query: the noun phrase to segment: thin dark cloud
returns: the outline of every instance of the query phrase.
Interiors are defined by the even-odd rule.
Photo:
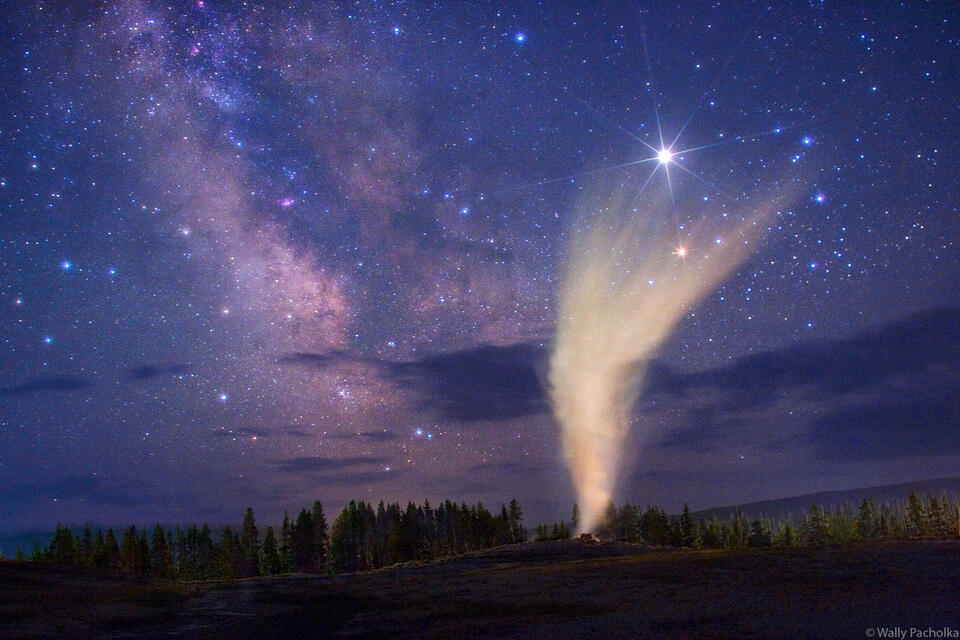
[[[439,484],[443,487],[444,495],[455,502],[462,500],[464,496],[476,496],[495,492],[503,490],[503,483],[493,478],[482,479],[466,476],[458,476],[456,477],[443,479]]]
[[[727,366],[688,374],[674,372],[662,363],[655,363],[648,372],[644,398],[649,399],[664,395],[682,397],[706,388],[736,392],[726,397],[728,408],[740,408],[768,403],[779,399],[787,391],[806,386],[825,394],[844,394],[875,385],[891,377],[929,369],[937,365],[955,366],[960,359],[960,309],[942,308],[919,313],[876,330],[852,338],[816,343],[805,343],[787,349],[750,355],[739,359]]]
[[[443,417],[463,422],[490,421],[541,414],[549,410],[549,402],[541,383],[541,372],[546,359],[546,350],[541,344],[519,343],[506,346],[483,345],[470,349],[432,355],[419,360],[401,362],[356,358],[338,350],[324,353],[295,352],[279,357],[280,363],[324,369],[361,362],[376,369],[382,377],[413,393],[422,399],[422,408],[439,410]]]
[[[776,427],[781,417],[768,410],[786,399],[800,399],[812,405],[819,418],[805,425],[816,450],[826,457],[881,458],[896,455],[935,453],[943,446],[949,451],[960,450],[960,396],[955,381],[960,375],[960,309],[943,308],[926,311],[854,337],[791,346],[785,349],[749,355],[724,366],[692,373],[677,372],[661,362],[652,362],[645,378],[647,385],[639,404],[640,412],[673,410],[678,417],[676,426],[650,445],[690,453],[705,453],[723,448],[728,435],[748,420],[760,431]],[[546,347],[531,342],[501,347],[487,346],[430,356],[417,361],[394,362],[365,359],[380,375],[420,397],[424,409],[440,410],[443,417],[463,423],[485,420],[493,421],[546,413],[551,409],[541,375],[546,357]],[[280,360],[289,364],[325,368],[361,361],[341,351],[322,354],[293,353]],[[881,401],[892,384],[900,395],[893,401]]]
[[[305,430],[294,426],[289,426],[285,427],[278,428],[279,432],[287,436],[304,438],[315,437],[317,434]]]
[[[145,364],[126,369],[124,373],[127,380],[136,381],[143,381],[166,376],[181,375],[189,372],[189,366],[184,364],[158,365],[154,364]]]
[[[872,388],[893,377],[927,370],[937,366],[955,367],[960,360],[960,308],[942,308],[923,312],[855,337],[829,341],[805,343],[785,349],[748,355],[722,367],[691,373],[677,372],[662,362],[652,361],[645,376],[646,386],[640,403],[682,400],[702,396],[705,389],[712,390],[711,410],[718,415],[767,405],[801,389],[808,389],[818,397],[827,398]],[[360,361],[377,369],[380,375],[421,397],[424,408],[439,409],[443,417],[464,422],[505,419],[547,413],[551,406],[542,379],[548,350],[541,344],[520,343],[506,346],[481,346],[471,349],[438,354],[414,361],[399,362],[357,358],[339,350],[320,354],[297,351],[279,358],[282,363],[326,369]]]
[[[354,486],[387,482],[393,482],[398,478],[406,475],[406,469],[392,469],[388,471],[383,469],[364,471],[349,471],[323,474],[316,477],[316,480],[326,486],[331,486],[350,487]]]
[[[372,456],[355,456],[340,458],[315,456],[283,459],[277,462],[275,466],[281,472],[308,476],[311,482],[327,487],[348,487],[392,481],[406,473],[403,468],[393,469],[388,458]]]
[[[523,468],[521,464],[517,462],[507,461],[502,462],[487,462],[479,463],[470,467],[467,471],[473,473],[482,473],[493,472],[497,473],[512,472]]]
[[[73,474],[61,478],[41,487],[44,490],[62,497],[67,498],[92,495],[96,491],[101,488],[102,481],[96,477]]]
[[[293,352],[279,356],[278,361],[283,364],[298,365],[302,365],[319,368],[325,368],[336,363],[346,361],[354,361],[358,360],[345,352],[339,351],[331,351],[323,353],[301,352]]]
[[[396,431],[388,430],[383,430],[379,431],[368,431],[326,434],[323,438],[339,440],[365,440],[371,442],[389,442],[397,440],[401,437]]]
[[[810,429],[810,439],[819,455],[832,460],[868,459],[887,460],[909,456],[946,455],[960,453],[960,393],[955,390],[938,397],[907,399],[892,398],[880,403],[840,409],[832,412],[815,422]]]
[[[207,435],[212,438],[255,438],[259,439],[275,437],[284,437],[311,438],[316,436],[317,434],[302,429],[296,426],[290,425],[285,425],[281,426],[273,427],[268,426],[262,427],[246,427],[230,428],[220,427],[208,432]]]
[[[41,392],[64,392],[80,390],[91,386],[90,382],[80,376],[72,375],[51,375],[37,377],[21,384],[0,388],[0,396],[16,396]]]
[[[280,471],[287,473],[308,473],[327,472],[359,466],[378,465],[385,465],[390,461],[386,458],[371,456],[358,456],[339,458],[313,456],[282,459],[276,462],[276,468]]]
[[[684,453],[706,453],[717,450],[722,444],[725,434],[737,426],[737,420],[731,416],[711,410],[695,409],[687,412],[687,419],[684,425],[668,432],[653,445],[659,448],[670,449]]]
[[[293,424],[287,424],[278,426],[266,425],[259,429],[255,429],[251,428],[251,431],[256,430],[276,437],[283,436],[302,438],[310,438],[315,437],[320,434],[308,430],[302,426]]]
[[[492,421],[539,414],[549,411],[549,403],[541,382],[541,368],[546,359],[546,350],[540,345],[521,343],[502,347],[485,345],[473,349],[435,355],[413,364],[407,374],[412,380],[413,385],[422,384],[426,386],[427,398],[433,398],[446,418],[462,421]]]
[[[269,437],[272,433],[263,429],[247,428],[227,429],[216,429],[210,432],[211,437],[218,438],[255,437],[259,439]]]
[[[689,374],[676,373],[659,363],[651,368],[642,407],[648,411],[673,412],[679,424],[653,444],[657,447],[689,453],[706,453],[721,448],[744,424],[751,424],[757,433],[772,432],[782,422],[783,401],[806,405],[806,418],[800,422],[801,436],[824,459],[845,461],[891,459],[914,455],[947,455],[960,451],[960,309],[938,309],[918,314],[856,337],[794,347],[745,357],[727,366]]]
[[[542,479],[545,475],[563,472],[546,464],[525,461],[506,460],[504,461],[489,461],[476,464],[466,468],[462,472],[443,477],[441,484],[445,494],[457,499],[464,496],[487,494],[497,494],[500,500],[504,499],[504,487],[510,488],[510,492],[521,491],[530,484],[531,479]]]
[[[128,489],[103,480],[99,477],[79,474],[71,474],[47,481],[19,484],[0,489],[0,505],[21,505],[25,502],[38,502],[54,500],[79,500],[95,504],[110,505],[133,506],[147,502],[148,498],[131,493]]]

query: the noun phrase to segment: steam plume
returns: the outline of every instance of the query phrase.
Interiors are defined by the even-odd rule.
[[[736,269],[752,252],[764,226],[758,223],[764,212],[740,212],[739,223],[722,234],[715,219],[724,219],[715,212],[684,225],[682,246],[677,246],[677,226],[668,204],[639,210],[627,205],[622,190],[601,208],[580,209],[589,212],[573,235],[560,290],[556,338],[550,360],[549,383],[555,414],[561,427],[565,456],[577,494],[581,514],[579,531],[589,531],[596,526],[616,486],[632,411],[651,355],[693,305]]]

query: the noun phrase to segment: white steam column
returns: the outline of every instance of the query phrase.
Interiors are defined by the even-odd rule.
[[[684,224],[682,243],[678,243],[678,229],[668,204],[639,210],[625,200],[621,189],[602,206],[581,207],[587,214],[573,234],[558,299],[557,332],[550,362],[549,381],[554,411],[561,428],[565,458],[571,474],[580,510],[579,532],[593,531],[614,491],[623,465],[623,452],[634,409],[647,365],[656,348],[668,337],[677,323],[698,301],[737,268],[754,250],[755,241],[762,235],[761,211],[739,212],[739,219],[706,212]]]

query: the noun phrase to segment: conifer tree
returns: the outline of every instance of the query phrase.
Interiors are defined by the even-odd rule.
[[[810,546],[817,546],[825,544],[828,540],[828,525],[826,516],[822,506],[812,504],[809,509],[800,529],[800,537],[803,544]]]
[[[312,519],[314,534],[314,546],[316,557],[314,564],[317,571],[322,571],[326,564],[326,556],[329,545],[329,539],[328,526],[321,501],[317,500],[313,503],[312,514]]]
[[[280,558],[278,552],[277,544],[273,528],[269,525],[265,532],[260,559],[260,573],[263,575],[273,575],[278,573],[280,569]]]
[[[406,561],[419,559],[418,552],[419,545],[418,541],[420,525],[420,514],[418,511],[417,505],[409,501],[401,521],[401,548],[402,560]],[[355,519],[351,518],[351,525],[350,534],[354,539],[354,544],[356,544],[357,533],[356,528]]]
[[[280,565],[279,572],[283,574],[289,573],[292,569],[292,555],[291,546],[292,530],[288,514],[285,510],[281,529],[281,533],[279,549],[279,553]]]
[[[166,579],[170,579],[174,577],[174,563],[170,547],[163,529],[158,523],[153,529],[151,559],[152,573],[158,577]]]
[[[907,532],[908,527],[899,514],[891,511],[888,515],[887,523],[888,537],[899,538],[904,536]]]
[[[302,509],[291,529],[291,553],[292,571],[302,573],[309,573],[317,571],[316,561],[317,557],[315,532],[312,516],[306,509]]]
[[[252,508],[248,507],[246,511],[242,526],[240,549],[241,558],[239,566],[239,572],[242,577],[250,577],[259,575],[259,543],[258,532]]]
[[[615,505],[612,500],[608,500],[603,513],[594,533],[599,537],[605,539],[616,539],[619,527],[619,513]]]
[[[124,531],[123,537],[120,546],[119,567],[122,572],[132,575],[137,574],[138,540],[136,526],[132,526]]]
[[[102,530],[98,529],[93,539],[91,550],[91,555],[89,561],[89,565],[96,570],[102,572],[107,571],[104,552],[105,543]]]
[[[376,538],[376,515],[370,504],[360,501],[358,506],[361,528],[359,534],[362,548],[361,569],[366,570],[378,567],[375,556]],[[430,549],[430,543],[427,537],[428,528],[426,522],[424,508],[418,509],[419,527],[418,553],[424,558],[429,557]]]
[[[618,511],[617,518],[617,530],[615,536],[617,540],[636,543],[640,540],[640,514],[637,508],[627,503]]]
[[[191,560],[191,548],[188,543],[190,530],[196,531],[195,525],[192,525],[186,534],[178,525],[175,535],[175,547],[174,556],[177,576],[181,579],[188,579],[188,573]]]
[[[927,510],[928,514],[929,530],[930,534],[936,536],[945,536],[949,534],[951,529],[947,520],[947,506],[944,500],[939,500],[935,497],[930,497]]]
[[[927,534],[928,517],[926,511],[922,502],[914,492],[911,492],[908,498],[907,513],[908,531],[915,536],[922,536]]]
[[[496,527],[497,530],[496,534],[497,544],[500,545],[512,543],[512,535],[509,518],[509,514],[507,513],[506,506],[502,504],[501,507],[501,511],[497,518]]]
[[[221,536],[216,549],[216,558],[217,574],[220,579],[235,579],[239,573],[239,565],[242,558],[242,554],[239,539],[230,526],[225,526],[221,532]]]
[[[729,548],[742,548],[747,546],[748,536],[748,529],[746,519],[743,513],[738,508],[732,523],[732,537],[727,539]]]
[[[747,546],[752,547],[768,547],[772,545],[772,536],[770,530],[761,520],[757,519],[752,522],[750,527],[750,531],[747,542]]]
[[[857,539],[856,528],[856,523],[847,518],[845,511],[841,508],[839,512],[831,515],[828,519],[828,533],[831,543],[840,545],[849,544]]]
[[[81,534],[79,541],[78,557],[77,561],[80,566],[89,567],[93,567],[94,545],[94,541],[92,532],[89,526],[85,526]]]
[[[104,552],[106,569],[110,571],[115,571],[119,569],[120,559],[120,548],[117,540],[112,528],[109,528],[104,538]]]
[[[679,545],[685,547],[693,547],[696,535],[696,529],[693,523],[692,518],[688,504],[684,502],[682,513],[679,520]]]
[[[140,534],[136,547],[135,575],[140,576],[146,576],[152,574],[151,559],[151,551],[149,542],[147,537],[147,533],[144,529]]]
[[[421,523],[421,534],[423,541],[421,547],[421,557],[430,559],[434,558],[438,555],[437,540],[437,526],[436,513],[430,505],[429,500],[425,500],[422,510]]]
[[[711,529],[704,520],[705,519],[700,518],[697,527],[697,533],[696,537],[698,541],[698,548],[711,548],[717,546],[713,538]]]
[[[57,524],[54,535],[48,549],[47,556],[49,561],[61,565],[78,565],[80,556],[78,552],[79,542],[73,535],[69,528]]]
[[[872,498],[864,498],[861,502],[854,524],[854,529],[856,537],[865,540],[876,538],[879,532],[877,508]]]
[[[793,547],[799,545],[799,537],[795,528],[789,523],[784,523],[781,527],[775,542],[778,546],[789,547]]]
[[[356,560],[357,552],[351,529],[350,505],[355,508],[355,503],[351,502],[349,506],[342,511],[335,520],[331,528],[328,558],[328,563],[331,573],[338,573],[351,572],[357,569]],[[401,542],[395,541],[391,546],[398,547],[395,551],[394,559],[403,554]],[[397,527],[394,533],[399,537],[401,528]]]
[[[877,526],[878,536],[881,538],[885,538],[890,537],[889,515],[884,508],[878,515],[877,522]]]
[[[670,528],[669,521],[665,512],[659,507],[649,505],[640,518],[639,525],[640,534],[645,542],[652,545],[668,545],[670,536]]]
[[[523,525],[523,513],[516,499],[511,499],[508,512],[508,518],[511,536],[511,542],[517,543],[524,542],[527,537],[525,528]]]
[[[200,579],[208,579],[213,578],[216,574],[217,569],[216,560],[216,547],[212,538],[212,533],[208,525],[205,523],[200,530],[197,543],[197,569]]]

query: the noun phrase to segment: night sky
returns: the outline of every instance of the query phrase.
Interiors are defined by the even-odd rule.
[[[629,467],[617,498],[635,503],[704,507],[818,491],[954,475],[960,467],[960,204],[957,16],[946,3],[648,3],[350,3],[130,2],[10,3],[3,12],[0,132],[0,532],[71,523],[234,522],[248,504],[268,524],[318,498],[334,513],[349,499],[521,501],[529,524],[567,516],[574,499],[543,383],[565,250],[583,195],[603,182],[638,189],[683,231],[687,219],[736,217],[750,202],[778,201],[761,244],[738,271],[690,312],[658,354],[638,404]],[[666,165],[652,160],[664,145],[675,153]]]

